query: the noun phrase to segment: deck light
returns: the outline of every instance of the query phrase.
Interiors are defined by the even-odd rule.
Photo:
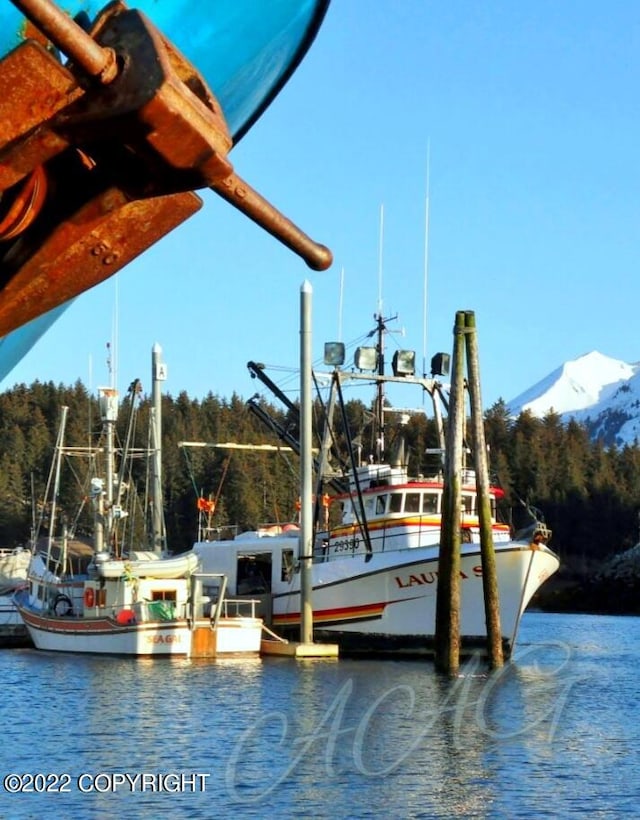
[[[377,369],[378,361],[378,353],[376,347],[360,347],[356,349],[354,357],[354,364],[358,369],[363,370],[373,371]]]
[[[324,364],[328,366],[335,367],[343,365],[345,360],[345,345],[341,342],[326,342],[324,345]]]
[[[431,360],[431,374],[435,376],[436,375],[446,376],[449,374],[450,362],[450,354],[440,352],[434,355]]]
[[[394,376],[413,376],[415,373],[415,352],[408,350],[399,350],[394,353],[392,364]]]

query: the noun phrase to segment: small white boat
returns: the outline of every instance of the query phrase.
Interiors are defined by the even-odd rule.
[[[114,462],[113,431],[117,415],[117,393],[109,388],[101,390],[101,411],[106,443],[105,452],[107,480],[92,478],[90,498],[94,508],[94,552],[84,574],[66,572],[64,556],[52,561],[51,545],[46,557],[36,553],[31,559],[28,576],[28,588],[16,592],[15,599],[18,611],[36,648],[52,651],[122,655],[208,657],[259,654],[264,622],[255,614],[255,602],[227,600],[227,580],[224,573],[204,573],[195,552],[167,558],[154,551],[132,551],[126,556],[112,554],[111,547],[120,544],[118,526],[126,517],[114,488],[118,485]],[[66,411],[64,407],[57,448],[58,465],[62,454]],[[161,510],[161,497],[156,494],[152,508]],[[61,557],[67,553],[64,535],[61,542]],[[159,408],[154,406],[154,419],[159,419]],[[157,447],[152,453],[159,461],[160,453]],[[57,482],[61,472],[57,465],[55,472]],[[160,430],[156,427],[156,440],[160,442]],[[57,483],[52,496],[58,498]],[[159,404],[160,392],[153,390]],[[155,532],[151,543],[158,540]]]
[[[94,558],[96,572],[101,578],[116,579],[129,575],[141,578],[146,577],[168,579],[176,579],[196,572],[199,561],[198,556],[193,553],[185,553],[174,557],[162,559],[152,552],[144,551],[131,553],[125,558],[112,558],[106,553],[97,553]]]
[[[226,577],[219,575],[192,572],[180,578],[165,578],[160,568],[159,577],[135,575],[129,566],[120,577],[100,577],[93,569],[88,578],[52,579],[42,563],[40,578],[35,562],[30,575],[30,589],[18,592],[14,599],[35,646],[42,650],[113,655],[211,657],[259,654],[263,622],[255,614],[255,602],[226,599]],[[197,569],[199,559],[192,555]]]

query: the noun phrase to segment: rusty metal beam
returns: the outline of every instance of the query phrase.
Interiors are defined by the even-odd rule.
[[[35,25],[38,42],[30,38],[0,60],[0,336],[107,278],[193,213],[201,201],[192,191],[207,186],[300,256],[315,270],[325,270],[333,261],[329,248],[317,243],[236,174],[228,156],[233,144],[221,107],[194,66],[167,39],[140,11],[132,10],[117,0],[105,6],[88,32],[64,14],[51,0],[11,0]],[[45,47],[47,38],[70,59],[64,65]]]
[[[302,258],[311,269],[321,271],[329,268],[333,260],[332,252],[324,245],[313,240],[236,174],[233,173],[211,186],[216,193]]]
[[[202,200],[192,192],[132,200],[123,190],[113,187],[104,191],[76,210],[70,217],[54,228],[3,288],[0,295],[0,337],[38,316],[69,300],[108,278],[201,208]]]

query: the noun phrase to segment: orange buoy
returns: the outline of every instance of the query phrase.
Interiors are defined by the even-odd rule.
[[[126,608],[119,611],[116,617],[117,623],[121,625],[127,625],[135,622],[136,619],[135,612],[131,609]]]
[[[84,593],[84,604],[85,608],[92,608],[95,603],[95,592],[93,587],[86,587]]]

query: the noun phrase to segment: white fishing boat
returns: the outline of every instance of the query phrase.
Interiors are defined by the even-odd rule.
[[[31,556],[29,551],[22,548],[11,549],[3,548],[0,551],[0,647],[20,645],[29,643],[28,634],[13,599],[14,594],[27,585],[27,573]]]
[[[50,577],[43,565],[40,577],[35,566],[30,575],[30,589],[15,594],[18,608],[36,648],[52,651],[117,655],[211,657],[259,654],[262,634],[262,620],[256,616],[254,601],[230,601],[226,596],[226,578],[219,574],[194,572],[179,578],[136,576],[124,562],[121,577],[102,577],[97,565],[91,566],[87,578],[68,578]],[[198,567],[198,559],[194,555],[194,565]]]
[[[385,375],[382,367],[385,320],[378,316],[377,347],[356,350],[356,373],[336,367],[331,376],[331,390],[325,414],[331,420],[338,404],[344,410],[342,386],[358,379],[376,385],[374,453],[369,454],[347,437],[350,460],[343,471],[330,469],[329,447],[335,439],[325,429],[323,450],[317,464],[319,510],[324,518],[314,543],[311,571],[314,640],[338,643],[341,653],[391,653],[432,654],[434,645],[443,491],[444,427],[442,417],[443,384],[436,378],[445,374],[446,354],[433,357],[431,378],[417,378],[401,352],[394,357],[394,375]],[[212,540],[212,533],[203,533],[192,549],[201,558],[203,570],[225,572],[231,594],[260,595],[263,615],[277,632],[287,635],[299,629],[301,615],[299,534],[294,527],[269,526],[227,540]],[[510,524],[498,521],[497,509],[502,490],[490,487],[491,525],[498,582],[503,648],[507,656],[514,648],[522,614],[540,585],[559,568],[559,560],[547,544],[552,534],[540,518],[533,517],[523,534],[512,536]],[[460,629],[462,649],[487,648],[477,487],[474,472],[464,469],[460,529]],[[405,447],[406,425],[413,411],[392,409],[387,403],[383,388],[390,383],[416,388],[431,398],[439,440],[429,455],[441,459],[432,475],[410,475]],[[385,458],[385,437],[390,433],[392,419],[398,422],[397,439],[390,458]],[[253,373],[272,387],[260,366],[248,364]],[[327,481],[334,489],[333,495],[323,493]],[[262,417],[265,411],[256,403],[256,413]],[[278,430],[272,419],[269,427]]]
[[[92,478],[89,498],[94,509],[94,553],[84,573],[68,572],[66,554],[67,533],[63,532],[56,555],[49,549],[46,555],[34,554],[29,567],[28,586],[15,594],[15,603],[36,648],[53,651],[123,655],[208,657],[259,654],[263,622],[255,613],[255,602],[250,600],[234,601],[227,597],[227,579],[223,573],[203,571],[196,553],[168,557],[155,550],[134,550],[122,555],[118,526],[128,517],[120,502],[121,470],[116,472],[114,462],[114,427],[117,416],[117,392],[111,388],[101,389],[100,405],[105,436],[106,478]],[[63,408],[58,444],[53,497],[57,499],[66,414]],[[156,446],[153,451],[155,465],[152,486],[160,483],[160,449]],[[153,412],[155,441],[160,441],[158,392]],[[151,544],[163,543],[164,535],[154,531]],[[154,387],[159,353],[157,345],[154,349]],[[153,506],[154,513],[162,509],[156,494]]]

